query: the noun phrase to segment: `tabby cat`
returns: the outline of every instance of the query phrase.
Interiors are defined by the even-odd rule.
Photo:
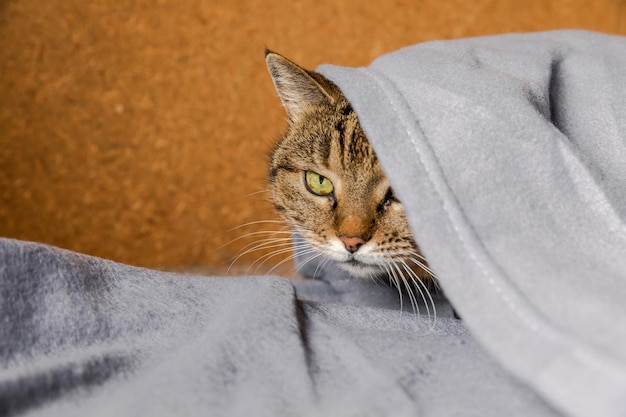
[[[268,50],[266,54],[266,63],[277,92],[288,114],[288,130],[275,146],[271,154],[269,177],[271,198],[277,210],[285,221],[299,232],[310,246],[356,277],[375,277],[386,275],[400,288],[400,283],[416,282],[431,275],[410,230],[403,206],[396,197],[350,103],[336,85],[318,73],[306,70],[280,55]]]

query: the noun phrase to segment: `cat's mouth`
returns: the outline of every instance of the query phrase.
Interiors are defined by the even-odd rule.
[[[352,258],[348,260],[343,262],[343,263],[352,267],[357,267],[364,268],[369,266],[369,265],[357,260],[353,258]]]
[[[371,254],[371,248],[360,248],[356,253],[348,253],[343,246],[338,241],[334,248],[327,244],[323,245],[313,240],[311,243],[313,247],[327,256],[340,268],[346,271],[355,277],[370,278],[376,277],[386,274],[386,267],[376,257]]]
[[[352,257],[344,261],[337,262],[338,266],[352,274],[354,276],[366,277],[370,277],[382,274],[384,270],[381,266],[360,261]]]

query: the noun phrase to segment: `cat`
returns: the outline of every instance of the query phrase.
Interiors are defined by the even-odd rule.
[[[288,125],[286,133],[276,144],[270,154],[269,180],[271,199],[280,216],[319,254],[331,260],[354,277],[361,278],[386,276],[401,289],[401,283],[408,289],[408,282],[421,285],[433,276],[411,232],[403,206],[394,193],[349,101],[335,84],[320,74],[303,68],[277,53],[266,49],[266,64],[277,93],[287,113]]]

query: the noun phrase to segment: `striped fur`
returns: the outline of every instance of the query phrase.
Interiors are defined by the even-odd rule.
[[[409,227],[402,204],[394,197],[392,189],[351,105],[338,88],[318,73],[307,71],[280,55],[267,50],[266,62],[274,84],[288,115],[288,130],[275,146],[271,154],[269,178],[272,199],[278,212],[291,226],[296,228],[315,250],[336,262],[355,276],[372,277],[387,274],[425,278],[430,275]],[[329,179],[335,188],[332,194],[320,196],[313,193],[306,186],[304,176],[306,171],[312,171]]]

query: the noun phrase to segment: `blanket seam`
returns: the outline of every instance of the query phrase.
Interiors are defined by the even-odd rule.
[[[499,285],[484,265],[470,248],[451,212],[450,201],[444,197],[443,193],[437,185],[438,181],[432,177],[433,173],[428,169],[421,152],[411,133],[410,128],[405,118],[392,99],[385,94],[383,94],[399,118],[408,137],[411,142],[421,164],[424,168],[430,182],[432,184],[447,217],[459,240],[469,256],[479,268],[489,284],[509,308],[531,331],[538,332],[540,326],[536,323],[536,319],[529,317],[528,313],[522,312],[505,292],[500,284]],[[383,92],[385,89],[383,83],[378,77],[385,78],[394,88],[399,95],[402,96],[391,80],[369,68],[359,68],[359,70],[376,82]],[[554,339],[553,335],[545,331],[540,332],[545,335],[550,339]],[[441,180],[445,187],[450,187],[444,179]],[[456,211],[461,212],[460,216],[463,216],[461,208]],[[472,230],[467,233],[476,234]],[[483,253],[487,257],[491,257],[487,253]],[[442,169],[438,163],[437,168]]]
[[[594,347],[586,345],[572,349],[568,342],[571,337],[568,333],[563,333],[548,322],[542,321],[532,305],[525,304],[521,299],[519,306],[506,294],[505,290],[515,292],[514,288],[503,287],[497,283],[492,272],[483,262],[487,263],[491,268],[500,269],[499,265],[491,260],[491,256],[481,244],[470,245],[470,240],[479,240],[470,224],[461,230],[458,223],[465,217],[463,211],[459,206],[455,209],[453,199],[444,197],[452,192],[443,172],[438,173],[441,178],[434,177],[435,173],[427,168],[432,164],[427,165],[423,154],[412,133],[413,128],[425,137],[418,121],[407,121],[406,113],[408,105],[404,97],[392,80],[370,68],[357,68],[360,72],[375,82],[397,116],[417,155],[420,163],[446,215],[448,221],[462,246],[470,258],[478,268],[486,281],[514,315],[531,331],[541,335],[545,341],[550,341],[560,354],[552,356],[548,363],[553,364],[560,363],[583,364],[587,367],[588,371],[597,372],[607,378],[612,379],[615,387],[624,386],[624,375],[620,370],[616,373],[614,368],[606,367],[606,363],[597,361],[594,356],[589,356],[589,349]],[[551,385],[551,372],[541,372],[543,381],[540,385],[542,394],[561,408],[571,413],[571,408],[564,403],[563,397],[546,391]],[[384,91],[388,88],[402,99],[405,105],[404,109],[397,106],[393,98]],[[430,150],[433,154],[431,157],[436,168],[441,171],[442,169],[432,149],[428,148],[429,144],[425,143],[426,151]],[[618,396],[609,393],[608,398],[619,403]],[[487,259],[480,260],[475,251]],[[527,373],[518,369],[521,376]],[[526,380],[527,375],[521,379]],[[503,270],[503,275],[508,276]]]

